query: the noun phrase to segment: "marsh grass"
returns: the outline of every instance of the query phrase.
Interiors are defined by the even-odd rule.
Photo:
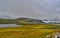
[[[60,31],[59,28],[60,30],[60,26],[49,24],[38,24],[36,25],[23,25],[19,27],[10,28],[12,27],[8,28],[0,28],[0,38],[46,38],[46,35],[51,35],[51,37],[53,33]]]

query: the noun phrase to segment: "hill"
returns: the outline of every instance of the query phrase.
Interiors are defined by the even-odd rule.
[[[36,24],[45,23],[41,20],[28,18],[23,18],[11,19],[6,19],[0,18],[0,24]]]
[[[14,24],[18,22],[14,19],[1,19],[0,17],[0,24]]]
[[[17,18],[16,21],[17,19],[18,23],[23,24],[36,24],[45,23],[41,20],[36,19],[26,18]]]

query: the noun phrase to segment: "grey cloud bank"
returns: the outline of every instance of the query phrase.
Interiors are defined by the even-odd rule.
[[[59,20],[60,19],[60,0],[0,0],[0,15],[2,18],[4,16],[7,18],[10,16],[10,18],[17,18],[17,17],[31,17],[31,18],[37,18],[37,19],[54,19],[57,18],[56,20]],[[58,18],[57,17],[58,17]]]

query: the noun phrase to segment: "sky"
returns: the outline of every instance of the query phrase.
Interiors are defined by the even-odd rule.
[[[0,0],[0,18],[12,18],[25,17],[33,18],[40,19],[47,19],[60,20],[60,0]]]

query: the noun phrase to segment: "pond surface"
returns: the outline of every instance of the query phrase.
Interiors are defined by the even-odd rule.
[[[16,27],[21,25],[11,24],[0,24],[0,28],[3,27]]]

